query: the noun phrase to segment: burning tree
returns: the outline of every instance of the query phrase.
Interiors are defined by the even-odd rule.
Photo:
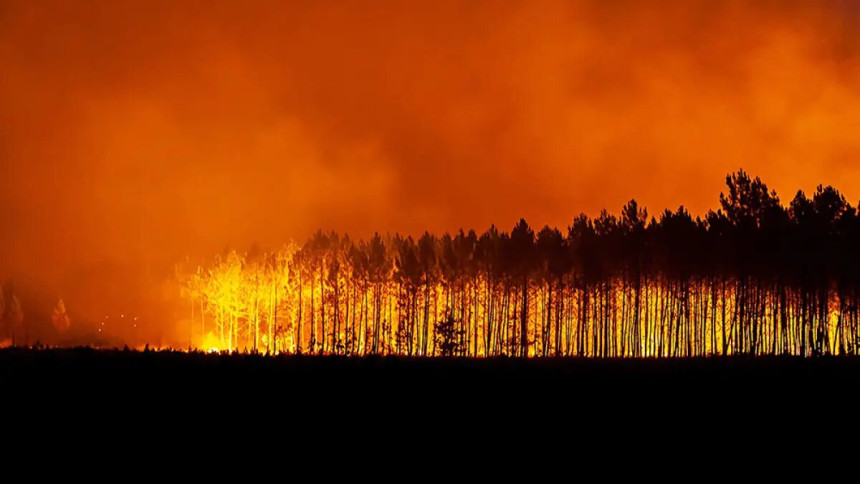
[[[71,324],[71,320],[66,311],[65,303],[62,298],[60,298],[52,314],[52,323],[58,333],[63,333],[68,330]]]

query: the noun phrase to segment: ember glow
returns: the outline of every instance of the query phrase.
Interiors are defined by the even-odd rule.
[[[347,261],[332,286],[294,288],[293,256],[306,246],[274,250],[287,240],[306,240],[319,229],[369,241],[376,231],[420,239],[425,230],[438,235],[462,227],[509,227],[523,217],[534,227],[559,227],[564,237],[574,215],[620,207],[631,198],[655,211],[683,204],[696,218],[713,209],[725,175],[742,165],[789,199],[799,187],[811,195],[818,184],[837,186],[852,203],[860,197],[860,49],[858,2],[831,0],[781,2],[692,0],[476,2],[318,2],[161,0],[97,2],[5,0],[0,3],[0,274],[5,300],[5,324],[27,329],[27,340],[88,343],[106,333],[117,337],[103,344],[188,345],[190,308],[172,282],[175,261],[211,285],[196,315],[195,346],[215,337],[218,349],[248,345],[292,351],[301,336],[303,350],[310,351],[310,325],[296,333],[298,302],[314,301],[314,325],[322,322],[321,304],[325,304],[326,336],[313,335],[316,345],[345,345],[347,317],[346,296],[338,291],[341,306],[325,301],[331,288],[343,286],[370,315],[357,317],[358,324],[377,324],[376,310],[397,333],[397,281],[392,279],[366,298],[355,288]],[[465,304],[466,293],[446,291],[463,309],[456,319],[497,318],[522,306],[480,279],[467,285],[477,303]],[[431,300],[428,316],[409,313],[404,321],[420,320],[414,345],[429,353],[434,325],[445,313],[446,290],[435,281],[414,302],[419,311]],[[288,277],[274,294],[248,295],[245,281],[264,253],[281,259],[279,269],[258,271],[257,278]],[[485,334],[471,332],[471,353],[494,352],[515,336]],[[529,319],[539,326],[544,304],[554,312],[556,295],[530,287]],[[294,305],[277,319],[292,327],[292,336],[268,335],[271,301]],[[216,266],[211,255],[235,248],[239,275],[219,275],[231,259],[226,251]],[[257,300],[257,322],[238,314],[239,301]],[[382,236],[388,259],[393,259],[394,237]],[[123,313],[141,317],[137,326],[116,319]],[[396,340],[372,340],[358,345],[394,345]],[[626,292],[615,289],[604,297],[624,300]],[[649,299],[663,290],[648,280]],[[578,296],[566,295],[564,316]],[[500,297],[482,308],[481,297]],[[255,288],[274,284],[252,279]],[[60,299],[64,309],[52,322]]]

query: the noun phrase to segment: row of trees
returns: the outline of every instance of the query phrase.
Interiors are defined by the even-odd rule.
[[[720,195],[720,209],[694,219],[684,207],[652,217],[632,200],[616,215],[603,210],[596,219],[579,214],[565,232],[547,226],[535,233],[523,219],[508,233],[492,227],[480,235],[473,231],[437,236],[427,233],[419,238],[375,234],[370,240],[354,241],[345,235],[319,231],[300,247],[292,243],[273,253],[248,256],[230,251],[206,267],[178,271],[189,303],[196,346],[292,353],[507,356],[690,356],[720,354],[852,354],[858,352],[858,302],[860,298],[860,215],[835,188],[820,186],[810,199],[801,191],[786,205],[759,179],[740,171],[726,177],[727,192]]]
[[[33,343],[36,335],[40,333],[33,325],[33,321],[26,319],[21,301],[15,292],[4,288],[0,288],[0,347],[11,345],[28,345]],[[67,313],[64,301],[61,297],[52,311],[51,320],[54,329],[58,335],[66,332],[71,327],[71,319]]]

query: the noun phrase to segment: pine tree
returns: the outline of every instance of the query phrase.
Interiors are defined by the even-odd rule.
[[[58,301],[57,305],[54,309],[52,317],[52,322],[58,333],[62,333],[68,330],[71,324],[71,320],[67,314],[65,304],[61,297]]]

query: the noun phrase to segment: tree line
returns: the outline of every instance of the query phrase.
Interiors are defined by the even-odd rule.
[[[28,346],[34,343],[39,344],[37,337],[40,333],[38,328],[34,323],[33,318],[26,318],[22,302],[10,282],[4,287],[0,286],[0,348],[11,346]],[[51,316],[51,321],[56,335],[61,335],[68,331],[72,323],[71,319],[67,313],[65,303],[62,298],[59,298]],[[44,337],[44,332],[41,333]]]
[[[789,354],[793,355],[854,354],[858,352],[858,302],[860,298],[860,215],[835,188],[819,186],[810,198],[801,190],[786,205],[759,179],[741,171],[727,175],[719,209],[695,219],[683,206],[651,216],[632,199],[616,215],[604,210],[595,218],[578,214],[564,232],[547,225],[536,232],[522,219],[508,233],[493,226],[479,234],[472,230],[418,237],[376,234],[368,240],[353,240],[347,235],[318,231],[301,246],[291,243],[271,253],[242,254],[231,250],[205,266],[177,270],[189,308],[194,347],[279,353],[484,356],[672,357],[741,354]]]

